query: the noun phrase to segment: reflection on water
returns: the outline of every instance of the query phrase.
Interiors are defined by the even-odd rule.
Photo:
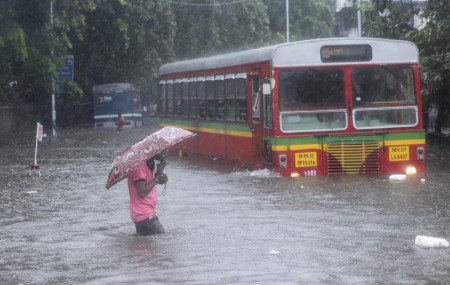
[[[0,167],[1,235],[0,284],[112,284],[168,283],[193,284],[281,284],[362,284],[398,283],[405,284],[444,284],[450,282],[450,249],[424,249],[414,246],[417,234],[450,239],[450,196],[448,185],[450,178],[449,147],[429,147],[428,177],[425,182],[411,180],[401,183],[392,183],[384,176],[343,176],[288,179],[266,170],[246,172],[212,159],[201,160],[171,157],[167,169],[169,180],[165,194],[159,189],[159,207],[160,219],[167,232],[165,236],[137,237],[130,219],[126,182],[121,182],[107,191],[104,187],[108,171],[114,157],[129,145],[157,128],[152,126],[118,132],[111,130],[79,130],[68,132],[55,139],[48,138],[39,146],[38,161],[42,166],[42,177],[29,177],[25,167],[34,160],[34,134],[16,134],[1,141]]]

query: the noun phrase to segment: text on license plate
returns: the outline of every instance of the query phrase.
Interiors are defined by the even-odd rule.
[[[295,161],[296,167],[316,167],[317,165],[317,153],[315,152],[305,152],[303,153],[296,153],[295,156]]]
[[[409,161],[409,146],[396,146],[394,147],[390,147],[389,150],[389,160],[392,161]]]

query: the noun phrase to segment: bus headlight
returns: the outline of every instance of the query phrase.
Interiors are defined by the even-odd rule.
[[[424,161],[424,153],[425,155],[424,147],[418,147],[417,150],[417,160],[420,161]]]
[[[296,171],[292,172],[291,171],[290,177],[293,178],[299,177],[301,175]]]
[[[412,175],[416,174],[416,168],[413,166],[408,166],[405,171],[406,174],[408,175]]]
[[[279,155],[279,167],[282,169],[286,169],[287,167],[287,156],[283,154],[284,155]]]

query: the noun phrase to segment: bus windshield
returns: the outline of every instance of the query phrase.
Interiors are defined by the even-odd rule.
[[[408,127],[412,127],[418,125],[418,112],[416,106],[410,106],[416,104],[414,76],[412,67],[398,66],[378,66],[374,67],[354,68],[352,72],[352,80],[353,102],[355,108],[353,112],[354,120],[353,118],[355,129],[391,128]]]
[[[287,70],[280,73],[279,79],[280,87],[279,91],[280,105],[280,110],[307,109],[344,108],[345,104],[344,79],[344,74],[342,70],[338,69],[298,69],[296,70]]]
[[[415,89],[413,71],[411,67],[391,66],[378,66],[374,67],[354,68],[352,72],[352,79],[353,101],[355,106],[368,106],[393,105],[415,104]]]
[[[297,132],[326,131],[333,130],[344,130],[347,126],[347,120],[345,106],[344,72],[340,69],[297,69],[295,70],[286,70],[281,72],[279,78],[279,86],[280,114],[281,130],[286,133]]]

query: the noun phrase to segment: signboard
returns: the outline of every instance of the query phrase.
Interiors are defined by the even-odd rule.
[[[315,152],[306,152],[302,153],[296,153],[295,156],[296,160],[295,158],[296,167],[316,167],[317,165],[317,153]]]
[[[57,93],[62,93],[63,91],[62,87],[65,81],[69,81],[73,82],[73,78],[74,78],[73,74],[74,66],[74,56],[72,55],[68,55],[66,56],[65,57],[65,64],[63,68],[61,69],[57,69],[56,72],[57,75],[55,79],[54,92]]]
[[[389,150],[389,160],[392,161],[409,161],[409,146],[396,146],[394,147],[390,147]]]
[[[37,126],[37,141],[42,142],[43,132],[43,125],[41,125],[38,121]]]
[[[334,46],[323,46],[321,49],[321,58],[322,62],[344,62],[365,61],[370,61],[372,58],[372,49],[370,45],[336,45]]]

